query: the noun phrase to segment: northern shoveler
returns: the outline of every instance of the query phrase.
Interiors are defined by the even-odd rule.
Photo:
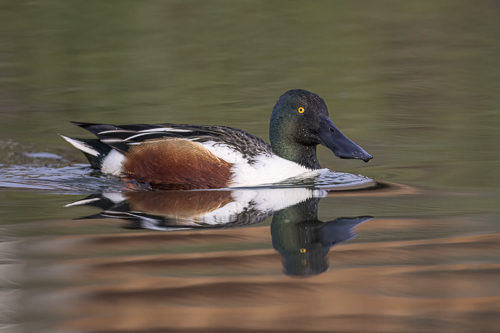
[[[328,109],[323,99],[317,95],[306,90],[298,89],[288,91],[281,96],[274,107],[270,123],[270,145],[265,141],[243,130],[222,126],[212,126],[177,124],[144,124],[116,126],[112,125],[76,122],[73,123],[95,134],[98,139],[80,139],[61,136],[67,141],[83,152],[93,167],[105,173],[149,183],[155,189],[204,189],[251,186],[278,182],[321,168],[316,156],[316,145],[321,144],[329,148],[337,157],[363,159],[366,163],[373,157],[341,133],[329,118]]]

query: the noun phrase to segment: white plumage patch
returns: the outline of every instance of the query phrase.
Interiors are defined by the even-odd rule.
[[[294,162],[287,160],[275,155],[271,156],[261,155],[254,164],[242,163],[234,165],[231,171],[233,172],[232,187],[252,186],[257,185],[277,183],[293,177],[304,175],[312,176],[319,173],[317,170],[312,170],[302,166]]]
[[[179,129],[169,128],[164,127],[160,128],[156,128],[138,131],[136,134],[129,137],[123,140],[124,141],[129,141],[133,139],[135,139],[142,136],[146,136],[153,133],[164,132],[192,132],[191,130]]]
[[[63,135],[60,135],[61,137],[71,144],[76,148],[90,155],[98,157],[97,156],[101,154],[96,150],[91,147],[85,143],[84,142],[73,139],[70,138]]]
[[[178,129],[163,127],[161,128],[155,128],[144,130],[139,131],[140,133],[155,132],[192,132],[191,130],[183,129]]]
[[[138,137],[149,135],[151,133],[138,133],[140,134],[136,134],[125,139],[122,141],[128,141],[134,139]]]
[[[263,154],[257,157],[255,163],[251,164],[248,161],[241,153],[227,145],[209,141],[201,144],[212,153],[216,156],[234,165],[231,170],[233,177],[231,180],[231,187],[241,187],[277,183],[289,178],[304,174],[313,175],[318,174],[318,171],[306,168],[294,162],[282,158],[276,155],[269,155]]]
[[[104,159],[102,163],[101,170],[102,172],[111,174],[116,176],[120,176],[122,175],[123,167],[122,165],[125,159],[125,156],[119,152],[113,149],[109,152],[109,153]]]
[[[108,130],[99,132],[98,135],[114,133],[136,133],[136,131],[132,130],[115,129],[113,130]]]

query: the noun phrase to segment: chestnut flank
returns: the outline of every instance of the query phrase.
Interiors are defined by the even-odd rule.
[[[132,146],[126,156],[124,163],[124,174],[141,182],[149,182],[153,188],[167,190],[210,189],[228,187],[232,175],[230,170],[233,164],[217,157],[199,143],[181,139],[156,139],[145,141],[140,145]]]

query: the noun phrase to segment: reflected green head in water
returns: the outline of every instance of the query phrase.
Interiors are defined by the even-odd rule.
[[[279,156],[313,169],[321,168],[316,156],[316,145],[321,144],[332,150],[336,157],[361,159],[366,162],[373,157],[341,133],[329,117],[328,109],[323,99],[318,95],[302,89],[288,91],[281,96],[274,107],[270,124],[270,138],[273,152]]]

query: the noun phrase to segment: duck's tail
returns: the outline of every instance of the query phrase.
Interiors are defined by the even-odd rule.
[[[112,149],[111,147],[97,139],[87,139],[71,138],[60,134],[61,137],[71,144],[76,148],[83,152],[93,168],[100,169],[102,165],[104,159]]]

